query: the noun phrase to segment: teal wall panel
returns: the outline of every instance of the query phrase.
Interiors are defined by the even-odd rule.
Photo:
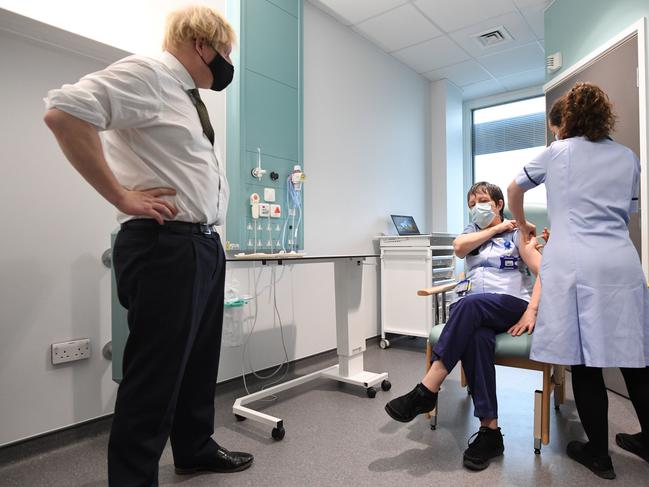
[[[246,150],[251,151],[261,148],[262,153],[298,162],[298,124],[297,113],[298,109],[297,90],[249,71],[244,89],[247,96],[245,113],[246,139]]]
[[[285,226],[287,234],[293,224],[298,224],[298,214],[294,218],[286,212],[287,178],[296,163],[303,167],[302,154],[302,0],[230,0],[228,4],[228,19],[239,32],[239,46],[234,55],[236,78],[227,92],[227,172],[231,190],[231,195],[226,227],[226,248],[248,251],[264,251],[277,250],[277,242]],[[253,221],[251,217],[250,194],[257,193],[263,198],[264,188],[274,188],[276,192],[276,204],[282,205],[282,219],[271,219],[268,231],[269,221]],[[257,148],[262,152],[262,167],[268,171],[261,181],[251,176],[251,171],[257,164]],[[299,223],[297,245],[303,249],[303,220]],[[271,171],[279,174],[277,181],[270,178]]]
[[[293,0],[269,0],[269,3],[271,3],[282,9],[297,18],[301,16],[301,6],[299,1]]]
[[[299,65],[296,61],[298,54],[299,27],[297,18],[290,15],[266,0],[258,0],[254,2],[246,2],[247,22],[246,43],[243,47],[246,51],[246,69],[263,75],[269,78],[288,85],[297,89],[299,81],[298,76]]]

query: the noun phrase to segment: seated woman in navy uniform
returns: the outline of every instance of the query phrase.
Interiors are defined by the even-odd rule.
[[[540,266],[541,255],[535,247],[536,240],[532,238],[526,246],[514,221],[505,220],[503,215],[504,199],[502,191],[498,186],[485,182],[478,182],[470,188],[467,197],[472,222],[454,242],[455,256],[466,259],[467,278],[456,286],[454,300],[450,307],[449,318],[437,344],[433,348],[432,365],[425,377],[412,391],[387,403],[385,409],[392,418],[401,422],[409,422],[419,414],[431,411],[435,407],[440,386],[450,372],[461,359],[473,398],[475,413],[481,425],[475,439],[464,453],[463,464],[471,470],[482,470],[488,466],[490,459],[502,455],[504,448],[502,436],[498,422],[494,358],[496,334],[506,332],[516,335],[533,331],[540,294],[540,279],[532,291],[532,280],[528,268],[536,275]]]

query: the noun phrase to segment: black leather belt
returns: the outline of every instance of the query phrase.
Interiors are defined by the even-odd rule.
[[[163,226],[151,219],[133,219],[121,224],[121,229],[142,230],[157,230],[162,231],[166,230],[179,233],[188,233],[208,235],[216,234],[215,225],[200,223],[176,221],[165,221]]]

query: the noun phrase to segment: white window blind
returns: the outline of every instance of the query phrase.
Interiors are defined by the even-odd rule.
[[[545,145],[545,113],[534,113],[521,116],[474,124],[473,139],[474,156],[517,150]]]

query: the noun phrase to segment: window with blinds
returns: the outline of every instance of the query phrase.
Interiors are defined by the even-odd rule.
[[[521,170],[523,166],[545,148],[546,136],[545,98],[543,96],[474,110],[472,128],[473,166],[474,182],[486,181],[499,185],[505,194],[508,185]],[[528,192],[525,199],[527,204],[546,207],[545,187],[539,187]]]

